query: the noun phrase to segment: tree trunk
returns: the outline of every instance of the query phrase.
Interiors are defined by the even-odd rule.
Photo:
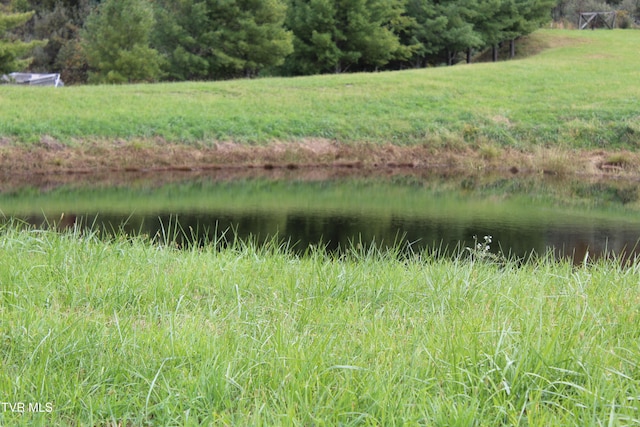
[[[447,62],[449,66],[450,66],[454,65],[454,61],[457,54],[457,52],[448,50],[447,53]]]

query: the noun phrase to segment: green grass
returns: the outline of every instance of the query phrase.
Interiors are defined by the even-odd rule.
[[[58,233],[23,227],[10,221],[0,227],[0,425],[531,425],[628,425],[640,423],[640,268],[604,260],[580,267],[548,258],[523,265],[423,255],[407,259],[395,252],[357,251],[336,258],[317,250],[301,258],[279,246],[236,242],[222,251],[210,246],[181,250],[137,237],[118,236],[104,240],[90,232]],[[72,145],[91,138],[155,138],[205,144],[221,139],[256,143],[322,137],[354,143],[360,141],[470,145],[490,141],[526,149],[535,144],[557,144],[567,147],[637,148],[640,141],[639,31],[540,31],[536,42],[557,45],[535,57],[502,63],[386,73],[175,84],[50,88],[1,87],[0,137],[30,143],[47,134]],[[366,183],[352,191],[281,183],[272,194],[245,184],[175,185],[145,196],[145,189],[111,189],[100,200],[65,189],[42,194],[2,194],[0,209],[11,215],[37,203],[44,212],[67,211],[69,202],[81,207],[129,209],[133,200],[145,199],[150,207],[171,200],[178,205],[199,200],[203,209],[222,204],[238,210],[249,202],[282,209],[340,200],[340,209],[388,209],[386,187],[376,183],[376,197],[366,199]],[[571,194],[589,201],[597,194],[605,208],[622,197],[635,208],[638,194],[623,186],[585,182],[571,184]],[[477,193],[487,200],[464,212],[454,199],[451,210],[465,216],[490,206],[492,191],[498,198],[515,180],[494,185],[481,181],[465,182],[458,190]],[[439,190],[408,186],[394,208],[426,210]],[[45,411],[12,412],[20,404]]]
[[[357,252],[336,259],[317,251],[301,259],[273,246],[260,249],[245,243],[218,252],[209,247],[180,251],[139,239],[121,236],[105,242],[90,234],[56,234],[9,224],[0,228],[1,401],[48,404],[53,411],[40,413],[0,411],[2,425],[478,425],[581,426],[638,424],[640,417],[640,334],[637,327],[640,310],[640,268],[623,268],[613,260],[578,268],[548,259],[522,266],[455,259],[418,258],[400,259],[393,253]]]
[[[33,143],[46,134],[69,143],[86,139],[121,138],[130,139],[159,137],[167,140],[209,144],[217,139],[259,143],[275,140],[287,141],[308,138],[327,138],[348,142],[369,141],[405,144],[424,143],[436,146],[482,143],[486,141],[525,149],[538,144],[586,148],[637,148],[640,143],[640,88],[638,84],[640,30],[576,31],[544,30],[534,34],[531,43],[553,46],[539,55],[512,61],[393,72],[210,82],[117,86],[94,86],[54,88],[3,87],[0,100],[3,116],[0,122],[0,136]]]

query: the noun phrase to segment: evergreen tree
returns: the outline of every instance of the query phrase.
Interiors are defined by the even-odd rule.
[[[405,3],[401,0],[292,0],[286,24],[294,33],[294,53],[288,60],[285,68],[289,74],[312,74],[328,72],[339,72],[373,69],[383,66],[393,59],[407,59],[411,53],[411,48],[400,44],[398,31],[407,26],[407,21],[403,19]]]
[[[479,0],[478,5],[478,13],[477,17],[474,21],[474,27],[481,35],[486,47],[495,47],[503,41],[512,39],[517,35],[513,28],[518,19],[518,12],[514,0]]]
[[[284,29],[283,24],[286,13],[286,4],[281,0],[159,0],[158,5],[157,19],[154,41],[159,50],[168,57],[167,74],[170,79],[215,79],[254,76],[263,70],[278,66],[293,49],[291,33]]]
[[[7,34],[8,31],[24,24],[33,17],[34,12],[14,13],[3,13],[0,9],[0,74],[23,70],[32,62],[30,58],[23,57],[38,46],[42,46],[46,42],[36,40],[28,42],[24,42],[16,39]]]
[[[82,44],[91,70],[89,78],[89,82],[100,83],[119,83],[149,81],[156,80],[160,75],[161,57],[157,50],[150,48],[149,41],[154,21],[153,11],[147,0],[106,0],[88,17],[82,36]]]
[[[280,65],[293,50],[291,33],[284,29],[283,25],[286,14],[287,6],[282,0],[208,0],[210,17],[214,27],[213,38],[213,50],[214,66],[216,75],[223,77],[253,76],[263,69]]]
[[[498,46],[508,40],[511,44],[511,55],[515,54],[515,39],[523,35],[529,34],[541,26],[541,24],[550,20],[552,10],[557,1],[553,0],[485,0],[479,2],[479,17],[475,22],[475,28],[481,33],[486,46],[492,48],[494,61],[498,59]]]
[[[478,4],[476,0],[460,0],[462,1],[449,0],[443,6],[443,12],[448,18],[448,24],[443,34],[445,40],[447,64],[451,65],[456,62],[456,58],[458,53],[478,48],[482,46],[484,42],[481,35],[474,25],[474,20],[479,19]]]
[[[156,16],[156,24],[153,39],[153,44],[167,59],[165,66],[166,77],[171,80],[205,80],[213,78],[212,67],[213,35],[214,28],[209,15],[207,5],[204,1],[184,0],[161,0],[157,3]]]
[[[335,1],[331,0],[293,0],[290,4],[286,22],[286,26],[291,29],[294,35],[293,41],[294,53],[287,59],[285,68],[289,69],[292,74],[314,74],[333,70],[340,60],[341,52],[337,45],[338,40],[345,39],[344,35],[338,30],[337,25]]]
[[[552,19],[552,11],[557,4],[557,0],[515,0],[518,13],[518,18],[515,24],[515,32],[520,36],[530,34]]]
[[[409,32],[410,38],[405,44],[412,43],[418,45],[413,54],[410,62],[416,67],[422,67],[433,61],[433,57],[441,52],[445,49],[445,43],[444,34],[449,22],[448,17],[443,13],[442,8],[437,5],[431,0],[408,0],[406,8],[406,12],[409,17],[413,18],[414,24]]]

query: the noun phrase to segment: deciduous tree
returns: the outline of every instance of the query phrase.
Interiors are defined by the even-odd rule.
[[[57,1],[50,10],[39,4],[39,10],[32,21],[32,33],[36,38],[49,40],[46,45],[34,51],[34,59],[31,68],[37,71],[48,72],[58,72],[67,74],[63,67],[72,49],[78,46],[79,33],[92,9],[93,0],[81,0],[73,2],[67,2]],[[57,58],[62,50],[63,57]]]

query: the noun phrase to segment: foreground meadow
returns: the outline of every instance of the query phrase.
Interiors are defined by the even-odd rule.
[[[122,236],[105,241],[90,233],[55,233],[7,223],[0,230],[0,313],[2,321],[0,392],[3,403],[0,420],[3,425],[305,425],[627,425],[640,423],[639,331],[640,269],[635,265],[625,268],[613,261],[578,267],[546,259],[519,266],[509,262],[492,263],[479,258],[440,259],[426,255],[404,258],[394,253],[358,252],[335,259],[319,250],[299,258],[274,245],[261,248],[239,242],[219,251],[212,246],[183,250],[158,242]]]

